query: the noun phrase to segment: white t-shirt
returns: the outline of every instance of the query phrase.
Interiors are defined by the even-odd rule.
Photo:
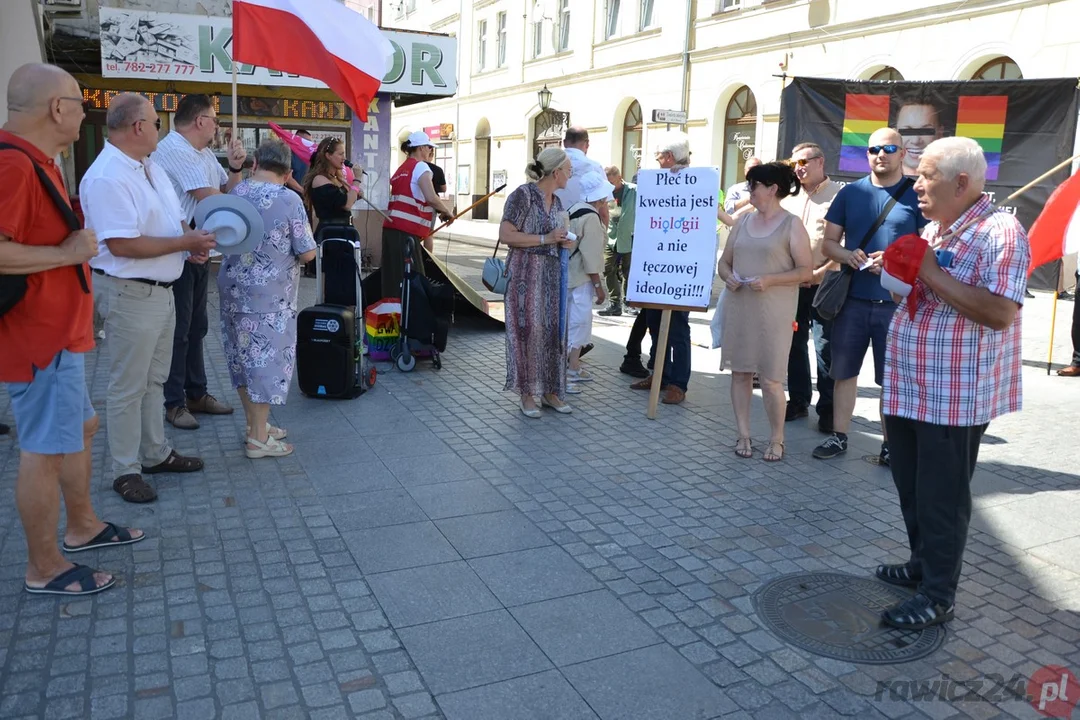
[[[410,189],[413,197],[422,203],[427,203],[426,199],[419,185],[420,178],[425,174],[432,174],[433,172],[428,164],[422,161],[418,161],[413,170],[410,185]]]
[[[185,215],[171,181],[165,171],[150,159],[141,162],[127,155],[107,141],[105,147],[86,172],[80,184],[79,193],[87,228],[95,230],[98,240],[99,254],[90,260],[90,266],[114,277],[147,279],[163,282],[173,282],[182,274],[185,253],[177,252],[154,258],[142,259],[117,257],[111,254],[106,241],[114,238],[159,237],[176,237],[184,234]]]
[[[606,178],[603,166],[599,163],[588,158],[584,152],[575,148],[566,148],[565,152],[571,161],[572,175],[564,189],[555,189],[555,195],[560,198],[564,211],[568,211],[570,207],[584,200],[580,185],[581,178],[587,173],[593,171],[598,172]]]

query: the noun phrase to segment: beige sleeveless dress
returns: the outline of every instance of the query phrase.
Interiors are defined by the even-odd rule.
[[[736,291],[725,290],[722,320],[722,349],[721,368],[738,372],[757,373],[768,380],[785,381],[798,300],[798,285],[770,287],[762,293],[744,285]],[[790,251],[791,223],[798,219],[789,212],[786,217],[772,233],[765,237],[753,237],[747,229],[749,214],[736,223],[728,242],[733,244],[733,269],[740,276],[747,279],[794,270],[795,263]]]

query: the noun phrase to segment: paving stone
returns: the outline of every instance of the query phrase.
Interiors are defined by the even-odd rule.
[[[453,562],[444,564],[371,575],[368,580],[376,596],[395,628],[496,609],[500,604],[465,562]]]
[[[549,718],[559,718],[563,720],[596,720],[597,716],[568,682],[557,671],[547,671],[522,677],[437,696],[438,705],[449,720],[504,720],[511,717],[517,720],[545,720]]]
[[[439,520],[435,523],[441,532],[465,559],[550,545],[550,539],[522,514],[514,509]]]
[[[364,574],[370,574],[453,561],[462,559],[433,522],[422,522],[367,529],[343,534],[343,538]]]
[[[469,564],[504,605],[509,606],[524,604],[599,589],[600,585],[567,554],[558,547],[547,547],[512,552],[470,560]]]
[[[511,509],[511,504],[485,480],[478,479],[411,487],[407,490],[428,516],[434,520]]]

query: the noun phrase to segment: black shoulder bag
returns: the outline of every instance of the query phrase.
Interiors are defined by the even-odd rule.
[[[64,217],[71,232],[82,229],[82,225],[69,204],[61,195],[42,167],[22,148],[8,143],[0,143],[0,150],[16,150],[25,154],[30,160],[40,181]],[[5,315],[21,301],[27,290],[27,275],[16,275],[0,274],[0,316]],[[90,290],[83,265],[79,264],[74,267],[84,294],[89,294]]]
[[[838,315],[849,294],[851,279],[855,270],[850,266],[845,264],[840,270],[827,273],[815,294],[812,305],[823,320],[831,321]],[[908,176],[898,186],[881,212],[860,243],[858,249],[863,250],[885,220],[899,199],[913,185],[913,180]]]

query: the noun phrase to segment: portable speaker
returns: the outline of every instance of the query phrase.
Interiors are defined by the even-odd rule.
[[[299,313],[297,319],[297,371],[300,390],[307,396],[329,398],[354,398],[362,389],[358,388],[356,366],[356,322],[353,308],[323,304],[306,308]]]

